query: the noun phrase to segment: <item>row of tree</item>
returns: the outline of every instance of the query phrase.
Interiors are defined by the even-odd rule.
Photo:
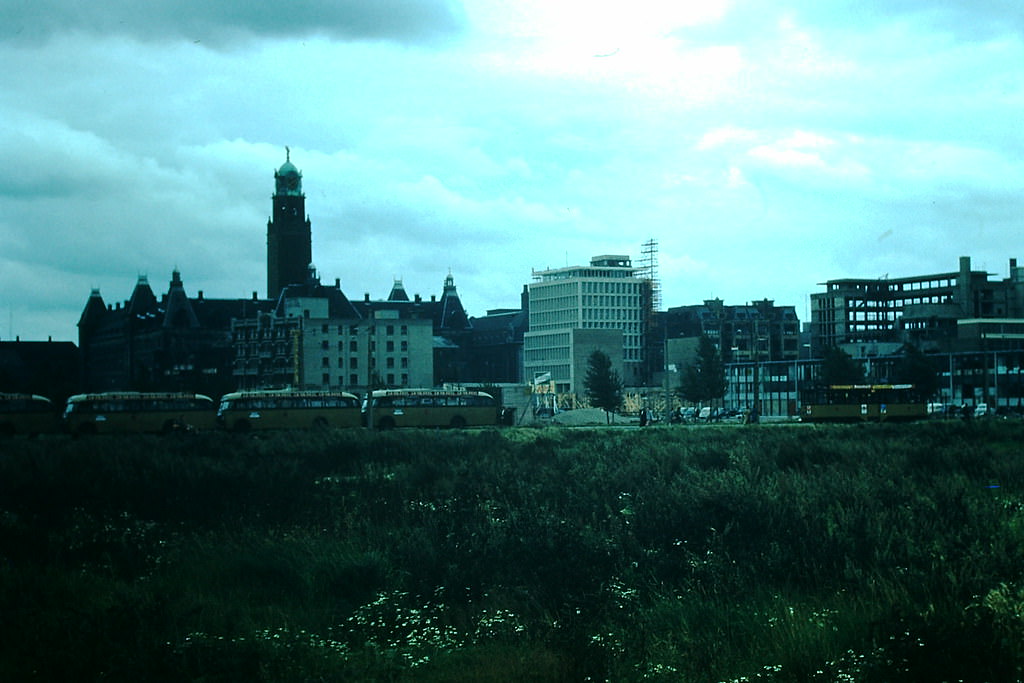
[[[699,339],[696,351],[691,361],[682,363],[681,381],[675,392],[684,402],[700,405],[723,399],[727,389],[726,368],[719,351],[709,337],[702,335]],[[610,413],[619,410],[623,404],[623,383],[607,354],[596,349],[588,358],[588,367],[584,382],[586,395],[591,405]],[[894,383],[913,384],[924,399],[933,396],[939,389],[939,373],[932,360],[913,345],[907,345],[892,370],[890,381]],[[831,347],[823,355],[818,380],[819,385],[861,384],[866,381],[864,366],[839,347]]]

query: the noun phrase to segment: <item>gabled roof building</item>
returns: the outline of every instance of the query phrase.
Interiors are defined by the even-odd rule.
[[[167,291],[158,300],[145,276],[140,276],[130,298],[122,303],[106,304],[97,288],[91,292],[79,321],[79,345],[82,361],[82,388],[87,391],[132,390],[194,391],[218,395],[233,389],[232,364],[233,353],[230,331],[231,319],[270,309],[270,302],[258,299],[254,293],[251,299],[218,300],[205,298],[201,290],[195,298],[188,296],[179,271],[174,270]]]

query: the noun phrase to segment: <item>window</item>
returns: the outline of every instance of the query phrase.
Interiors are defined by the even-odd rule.
[[[350,360],[349,367],[354,370],[358,368],[358,358],[356,357],[351,357]]]
[[[355,340],[351,340],[349,344],[349,348],[350,352],[357,352],[358,350],[358,342]]]
[[[395,348],[394,346],[394,342],[390,340],[386,342],[386,351],[389,352],[394,352]]]

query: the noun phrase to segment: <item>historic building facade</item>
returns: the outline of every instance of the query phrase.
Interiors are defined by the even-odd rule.
[[[390,307],[387,302],[364,302],[354,306],[342,292],[337,281],[334,287],[323,286],[311,269],[305,284],[285,286],[275,309],[250,318],[233,320],[232,327],[235,349],[234,373],[240,388],[279,387],[289,386],[307,388],[339,389],[362,392],[373,386],[430,386],[433,382],[433,320],[415,315],[401,303]]]
[[[223,300],[205,298],[201,290],[196,297],[189,297],[179,271],[174,270],[166,292],[157,298],[145,276],[140,276],[128,301],[106,304],[98,289],[92,291],[78,323],[80,353],[82,361],[82,388],[86,391],[134,390],[147,391],[193,391],[217,396],[234,388],[232,338],[230,332],[232,319],[254,315],[270,307],[270,302],[258,299],[255,292],[250,299]]]

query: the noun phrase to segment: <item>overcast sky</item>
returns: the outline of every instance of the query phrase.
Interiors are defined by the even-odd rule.
[[[284,4],[233,0],[17,0],[0,4],[0,92],[0,338],[77,340],[77,320],[93,287],[110,303],[126,300],[142,273],[159,296],[177,266],[189,294],[217,298],[266,296],[266,228],[275,169],[285,161],[285,145],[302,173],[315,262],[324,283],[339,278],[349,298],[385,298],[397,277],[411,294],[438,295],[450,271],[470,316],[517,305],[533,270],[587,263],[596,254],[628,254],[638,261],[644,240],[658,240],[663,307],[693,304],[718,296],[731,304],[767,297],[807,318],[807,298],[825,279],[914,275],[955,270],[961,254],[1003,279],[1010,256],[1024,258],[1020,238],[1024,212],[1024,7],[1018,0],[809,0],[572,2],[557,0],[296,0]]]

